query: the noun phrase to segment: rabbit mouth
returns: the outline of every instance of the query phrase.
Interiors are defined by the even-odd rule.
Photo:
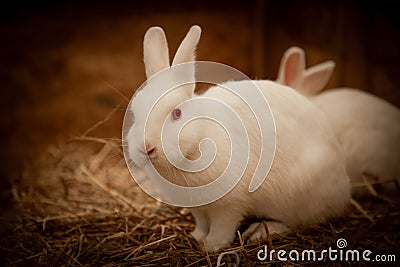
[[[151,162],[157,158],[157,154],[155,153],[148,153],[139,148],[134,148],[131,152],[130,150],[129,156],[128,156],[130,164],[132,164],[135,166],[142,168],[149,164],[151,164]]]
[[[155,148],[150,151],[145,152],[139,149],[141,155],[141,159],[143,160],[144,165],[151,164],[157,164],[159,161],[158,151],[157,148]]]

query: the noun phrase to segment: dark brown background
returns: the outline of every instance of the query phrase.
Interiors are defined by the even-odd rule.
[[[200,24],[204,30],[198,51],[198,59],[222,62],[235,67],[254,78],[275,78],[282,53],[290,46],[295,45],[305,48],[308,65],[331,59],[338,64],[329,86],[348,86],[360,88],[382,97],[399,106],[400,102],[399,27],[398,17],[400,6],[398,1],[297,1],[293,0],[279,1],[205,1],[153,1],[149,4],[119,1],[61,1],[54,3],[43,1],[11,3],[1,9],[0,41],[1,113],[1,182],[5,187],[8,180],[18,178],[23,171],[25,162],[47,151],[49,145],[62,143],[68,137],[81,134],[84,130],[103,118],[120,102],[125,107],[128,102],[110,87],[115,88],[128,98],[145,79],[142,61],[142,40],[144,32],[149,26],[160,25],[166,30],[172,55],[191,24]],[[124,111],[120,110],[93,135],[119,138]],[[10,196],[5,190],[3,198]]]

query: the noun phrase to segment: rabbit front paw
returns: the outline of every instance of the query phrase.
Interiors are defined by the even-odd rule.
[[[203,230],[198,227],[196,227],[195,230],[190,233],[190,234],[196,241],[200,243],[205,239],[207,235],[206,231]]]
[[[287,226],[281,223],[273,221],[263,221],[265,222],[251,224],[246,231],[242,235],[244,239],[247,239],[247,242],[250,243],[267,240],[268,238],[268,234],[270,235],[281,234],[289,232],[290,230]]]
[[[231,242],[228,240],[219,240],[211,237],[207,237],[202,245],[202,250],[211,253],[217,252],[222,249],[228,247],[229,247]]]

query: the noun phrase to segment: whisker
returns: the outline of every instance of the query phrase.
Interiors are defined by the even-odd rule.
[[[118,138],[106,138],[107,140],[116,141],[122,141],[122,139]]]
[[[67,142],[76,141],[91,141],[99,143],[112,145],[114,147],[119,147],[120,145],[111,140],[109,140],[106,138],[102,138],[91,136],[73,136],[69,138],[68,137]]]
[[[137,168],[139,167],[131,160],[130,159],[127,163],[130,170],[131,168],[131,171],[133,171]]]
[[[119,103],[114,109],[110,111],[104,119],[98,122],[91,127],[86,130],[82,135],[83,137],[86,136],[87,136],[87,134],[99,127],[101,125],[108,121],[111,116],[115,113],[117,108],[118,108],[123,104]]]
[[[106,85],[117,93],[122,97],[128,102],[129,102],[129,99],[118,90],[112,86],[106,81],[103,79],[102,80]]]
[[[184,173],[185,172],[180,172],[182,175],[185,181],[187,187],[189,187],[189,183]]]
[[[109,155],[107,159],[110,160],[114,159],[115,158],[120,157],[122,160],[123,156],[121,153],[116,153],[112,155]]]

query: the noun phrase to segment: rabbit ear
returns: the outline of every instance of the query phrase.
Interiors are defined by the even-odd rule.
[[[172,63],[172,66],[188,62],[195,62],[195,55],[196,47],[199,41],[201,33],[201,29],[198,25],[193,25],[189,30],[179,47]],[[185,80],[195,81],[195,63],[191,64],[184,65],[181,70],[182,72],[178,75],[182,75],[182,78]],[[193,93],[195,89],[195,83],[192,83],[181,86],[182,92],[186,93],[188,97],[192,97]]]
[[[297,87],[297,83],[303,79],[303,75],[305,68],[305,59],[304,50],[298,47],[294,46],[285,51],[284,55],[283,55],[279,69],[277,82],[282,83],[280,84],[287,85],[293,87]]]
[[[182,63],[195,61],[195,55],[196,47],[199,41],[201,33],[201,28],[197,25],[193,25],[189,30],[187,34],[180,45],[173,60],[172,65],[176,65]]]
[[[146,75],[147,78],[149,78],[158,72],[170,67],[169,62],[169,55],[168,46],[164,31],[161,27],[150,27],[147,31],[144,37],[143,45],[144,53],[144,60]]]
[[[327,84],[332,74],[336,64],[332,61],[326,61],[328,62],[321,63],[310,68],[306,70],[304,74],[304,78],[301,85],[299,89],[301,90],[303,94],[308,95],[314,95],[318,93],[323,90],[323,89]]]

